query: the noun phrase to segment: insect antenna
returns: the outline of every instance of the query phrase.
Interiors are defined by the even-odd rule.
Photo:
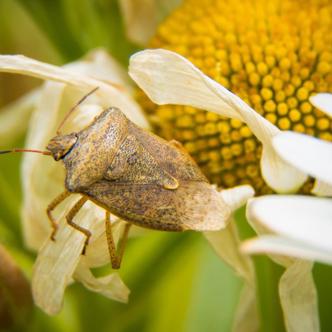
[[[34,149],[29,149],[13,148],[15,149],[7,150],[0,150],[0,154],[3,154],[15,152],[28,152],[39,153],[45,155],[51,155],[51,152],[47,151],[38,150]]]
[[[77,104],[72,107],[65,116],[59,126],[56,132],[57,135],[60,135],[61,133],[61,129],[66,121],[69,117],[76,109],[80,104],[81,104],[91,95],[97,90],[100,88],[98,87],[95,88],[81,98],[77,103]]]

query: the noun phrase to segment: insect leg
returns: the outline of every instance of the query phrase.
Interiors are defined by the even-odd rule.
[[[57,206],[68,197],[71,193],[67,191],[65,191],[55,198],[48,206],[46,212],[49,219],[50,220],[52,229],[51,238],[54,242],[55,238],[55,236],[58,226],[58,225],[53,216],[51,212],[55,209],[56,205]]]
[[[78,212],[82,207],[84,204],[88,199],[89,198],[83,197],[78,201],[77,201],[70,211],[68,213],[66,216],[66,220],[68,224],[69,225],[75,229],[82,233],[86,236],[86,240],[82,251],[83,256],[85,254],[86,248],[89,242],[89,240],[91,236],[91,232],[87,229],[73,222],[73,219]]]
[[[119,241],[119,244],[118,253],[114,242],[112,231],[112,226],[110,220],[110,213],[106,210],[105,224],[107,240],[110,257],[113,270],[114,269],[119,269],[120,267],[125,248],[126,243],[131,225],[132,224],[126,223],[126,224],[121,237]]]

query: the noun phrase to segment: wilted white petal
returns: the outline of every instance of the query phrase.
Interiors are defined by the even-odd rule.
[[[0,55],[0,67],[2,72],[5,72],[19,74],[30,76],[46,80],[52,80],[77,86],[77,87],[86,88],[86,87],[93,88],[101,85],[100,81],[81,75],[72,73],[64,69],[54,65],[48,64],[35,60],[22,55]]]
[[[121,279],[118,273],[112,273],[106,276],[97,278],[93,275],[85,261],[83,256],[76,270],[74,275],[74,279],[82,283],[85,287],[94,292],[100,293],[105,296],[111,299],[121,302],[127,303],[130,291]]]
[[[303,184],[306,179],[306,175],[281,160],[275,152],[272,146],[272,138],[281,131],[280,130],[256,112],[248,105],[238,97],[205,75],[191,63],[181,56],[173,52],[159,49],[160,50],[147,50],[139,52],[132,56],[130,60],[129,74],[156,104],[175,104],[186,105],[214,112],[220,115],[238,119],[246,123],[259,140],[263,143],[263,153],[261,166],[263,177],[272,188],[279,192],[288,192],[295,191]]]
[[[204,232],[205,236],[211,244],[214,249],[217,253],[224,261],[235,269],[235,271],[243,277],[252,285],[254,284],[253,269],[252,263],[250,259],[239,251],[239,247],[240,241],[236,225],[232,217],[231,217],[226,228],[218,231]],[[237,209],[245,204],[249,198],[253,196],[254,192],[251,186],[243,185],[231,189],[223,190],[219,194],[232,211],[233,212]]]
[[[273,138],[273,145],[280,156],[287,162],[299,169],[309,174],[314,177],[332,185],[332,172],[331,168],[332,162],[332,143],[309,136],[293,132],[282,132]]]
[[[252,327],[258,325],[258,319],[255,302],[255,277],[253,264],[251,258],[243,254],[239,249],[241,241],[240,240],[236,224],[232,217],[231,218],[226,228],[215,232],[204,232],[204,234],[220,258],[233,268],[237,274],[244,278],[246,282],[245,288],[247,293],[241,297],[238,307],[233,331],[238,332],[251,330],[243,330],[245,324],[249,328],[248,324],[249,320]],[[240,207],[246,204],[247,200],[255,194],[251,186],[243,185],[231,189],[223,190],[220,193],[223,199],[233,212]]]
[[[99,102],[103,107],[108,107],[112,106],[120,108],[134,123],[137,119],[139,125],[147,126],[147,123],[143,116],[140,108],[136,102],[128,95],[124,88],[120,88],[117,84],[107,83],[102,80],[95,79],[88,75],[81,74],[89,64],[93,69],[94,64],[82,61],[65,68],[62,68],[34,60],[24,56],[18,55],[0,55],[0,71],[26,75],[46,80],[50,80],[65,83],[81,91],[81,94],[87,93],[94,88],[99,87],[95,94],[100,97]],[[96,70],[96,75],[99,73]]]
[[[35,303],[50,315],[54,315],[60,311],[62,306],[64,292],[67,285],[71,282],[73,275],[81,257],[84,244],[86,238],[84,234],[66,225],[65,216],[66,211],[63,211],[62,216],[59,220],[60,226],[57,232],[55,241],[48,239],[40,250],[34,268],[32,282],[32,289]],[[78,213],[75,222],[84,228],[91,229],[93,224],[97,222],[95,216],[91,203],[87,203]],[[66,205],[68,210],[69,204]]]
[[[279,284],[279,293],[281,304],[283,310],[285,323],[287,332],[297,332],[301,331],[312,332],[320,332],[317,293],[311,271],[314,263],[298,260],[286,269],[286,270],[281,277]]]
[[[239,236],[234,220],[230,220],[230,221],[226,228],[222,230],[218,231],[210,232],[204,232],[204,235],[208,240],[218,255],[224,261],[229,265],[242,277],[252,286],[254,286],[254,274],[252,262],[250,258],[242,253],[239,249],[239,246],[241,242]]]
[[[215,92],[208,87],[204,79],[205,75],[187,60],[174,52],[163,50],[146,50],[134,54],[130,59],[129,74],[134,80],[145,92],[151,100],[158,104],[181,104],[209,110],[222,115],[234,118],[242,119],[235,109],[224,100],[217,98]]]
[[[241,292],[240,299],[239,303],[236,310],[232,328],[232,332],[257,332],[259,329],[259,322],[260,320],[257,308],[256,299],[256,293],[255,288],[248,284],[245,284]]]
[[[23,134],[27,127],[29,122],[29,118],[32,111],[35,105],[39,92],[38,90],[34,90],[15,101],[4,107],[0,110],[0,146],[7,149],[16,138]]]
[[[23,191],[23,207],[21,212],[22,216],[23,236],[28,247],[37,251],[45,239],[50,233],[50,225],[47,218],[46,211],[47,205],[58,195],[64,190],[63,186],[64,180],[64,170],[61,164],[55,162],[49,157],[31,153],[27,153],[23,155],[22,170],[21,168]],[[47,142],[54,134],[58,122],[59,110],[65,89],[65,85],[53,82],[47,82],[41,90],[40,98],[37,104],[37,108],[30,119],[30,126],[26,140],[27,147],[39,149],[44,149]]]
[[[120,0],[119,4],[121,9],[128,37],[132,41],[145,46],[153,35],[154,35],[159,22],[181,2],[181,0]]]
[[[332,253],[332,244],[331,240],[332,228],[332,203],[330,199],[304,196],[283,196],[271,195],[250,200],[247,209],[247,215],[249,220],[254,220],[255,222],[263,225],[271,231],[294,240],[305,243],[310,246]]]
[[[332,117],[332,94],[330,93],[320,93],[310,97],[310,102],[316,107],[325,113],[329,116]]]

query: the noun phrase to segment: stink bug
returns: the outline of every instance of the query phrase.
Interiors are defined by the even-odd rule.
[[[62,160],[66,170],[65,191],[53,200],[46,209],[53,229],[51,239],[55,239],[57,224],[52,215],[54,208],[74,192],[83,195],[67,214],[66,219],[68,224],[86,236],[84,251],[91,235],[90,231],[73,222],[74,217],[86,201],[91,200],[106,211],[105,222],[106,232],[112,267],[119,268],[124,250],[124,246],[131,224],[153,229],[167,231],[182,231],[186,230],[209,231],[222,229],[230,214],[230,209],[222,199],[181,144],[174,140],[169,142],[137,126],[126,117],[119,109],[111,107],[105,110],[88,126],[81,131],[63,135],[59,133],[48,144],[45,151],[15,149],[1,152],[19,151],[39,152],[53,157],[55,161]],[[114,214],[127,222],[122,237],[121,246],[117,252],[113,239],[109,213]],[[87,94],[71,111],[87,97]]]

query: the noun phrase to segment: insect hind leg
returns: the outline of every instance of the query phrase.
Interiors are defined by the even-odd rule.
[[[107,210],[106,212],[105,219],[105,224],[107,240],[108,247],[111,261],[112,268],[115,269],[119,269],[121,265],[121,263],[123,256],[131,224],[127,223],[126,222],[125,227],[121,236],[118,247],[118,251],[117,249],[114,240],[112,232],[112,227],[110,219],[110,214]]]

